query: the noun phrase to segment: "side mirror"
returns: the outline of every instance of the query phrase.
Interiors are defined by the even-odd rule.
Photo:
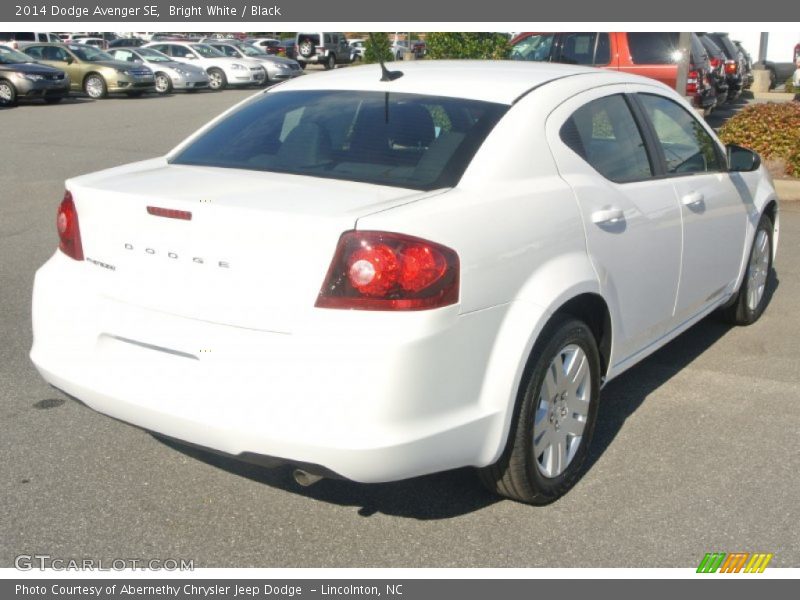
[[[70,65],[74,63],[75,61],[73,57],[68,55],[65,61],[68,65]]]
[[[726,146],[729,171],[738,172],[747,172],[757,170],[761,164],[760,156],[755,152],[749,149],[734,144],[730,144]]]

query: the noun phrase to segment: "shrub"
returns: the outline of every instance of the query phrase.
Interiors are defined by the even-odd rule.
[[[506,35],[498,33],[452,32],[435,32],[427,34],[426,43],[429,57],[435,59],[502,59],[507,58],[509,51],[508,39]]]
[[[381,56],[384,62],[388,62],[394,60],[388,33],[384,32],[371,33],[366,39],[363,60],[364,63],[378,63]]]
[[[800,178],[800,102],[788,102],[786,103],[771,103],[750,105],[728,121],[718,132],[723,143],[735,143],[758,152],[764,159],[783,159],[786,164],[786,173]]]

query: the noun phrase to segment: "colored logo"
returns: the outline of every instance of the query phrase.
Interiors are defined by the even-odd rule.
[[[741,572],[746,573],[763,573],[769,563],[774,555],[771,553],[706,553],[696,571],[698,573],[737,573]]]

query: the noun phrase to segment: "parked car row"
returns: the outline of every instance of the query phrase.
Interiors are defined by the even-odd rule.
[[[12,106],[21,98],[41,98],[49,103],[58,102],[71,92],[83,93],[96,100],[113,93],[122,93],[135,97],[150,92],[165,94],[177,90],[191,92],[206,88],[218,90],[231,86],[251,86],[286,80],[301,75],[303,71],[297,61],[264,53],[253,46],[236,40],[218,40],[208,44],[175,41],[147,43],[141,46],[113,47],[106,52],[87,44],[51,42],[28,42],[19,51],[7,46],[0,46],[0,106]]]
[[[676,86],[678,65],[683,57],[679,48],[679,32],[523,32],[511,40],[511,59],[586,65],[638,74],[656,79],[673,88]],[[740,44],[732,41],[726,33],[691,33],[689,67],[685,95],[691,98],[694,106],[706,115],[727,102],[733,102],[753,82],[751,58]]]

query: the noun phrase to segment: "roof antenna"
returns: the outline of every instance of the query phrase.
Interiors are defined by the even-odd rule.
[[[378,57],[382,73],[380,81],[385,82],[393,81],[403,76],[403,72],[399,71],[389,71],[384,63],[382,54],[378,51],[373,32],[370,32],[369,34],[372,45],[375,52]]]

